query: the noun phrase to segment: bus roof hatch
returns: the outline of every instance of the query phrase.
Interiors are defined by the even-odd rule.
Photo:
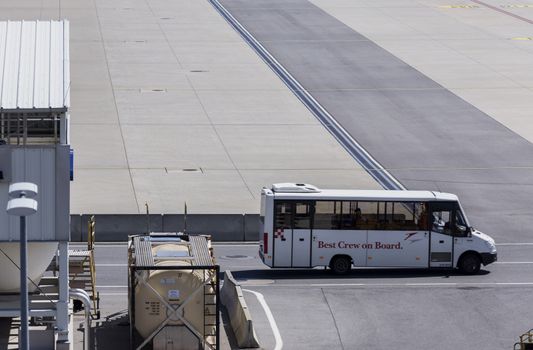
[[[272,185],[272,191],[279,193],[318,193],[322,191],[315,186],[310,184],[296,183],[279,183]]]

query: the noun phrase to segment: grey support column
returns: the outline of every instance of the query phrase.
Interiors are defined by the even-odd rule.
[[[20,349],[25,350],[29,350],[29,342],[28,319],[28,288],[27,265],[27,241],[26,218],[25,216],[20,216],[20,287],[20,295],[21,301],[20,306],[21,318],[20,316],[21,324],[21,334],[19,335]]]
[[[57,312],[57,327],[58,337],[57,339],[58,345],[63,344],[68,344],[69,340],[69,285],[68,256],[69,242],[65,241],[60,241],[59,246],[59,297],[56,308]]]

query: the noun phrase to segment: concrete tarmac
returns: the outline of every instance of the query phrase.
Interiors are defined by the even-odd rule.
[[[274,333],[263,308],[251,291],[263,294],[279,330],[284,349],[386,349],[392,346],[402,349],[509,349],[523,332],[530,328],[530,313],[527,308],[533,301],[531,271],[533,264],[533,245],[498,245],[499,262],[484,268],[478,276],[464,276],[449,270],[438,271],[395,269],[355,269],[348,276],[338,277],[323,269],[269,269],[258,258],[256,244],[214,244],[215,257],[223,270],[230,269],[243,286],[247,303],[252,312],[260,343],[264,349],[274,349],[276,345]],[[104,317],[127,308],[126,244],[109,245],[99,244],[96,249],[98,285],[101,296]],[[223,349],[232,348],[228,340]]]
[[[257,245],[217,245],[215,252],[222,266],[233,271],[246,290],[262,293],[273,314],[285,349],[385,349],[390,347],[411,349],[510,348],[521,333],[531,328],[533,246],[530,232],[533,150],[519,126],[504,124],[488,111],[458,97],[449,85],[390,53],[350,26],[307,1],[248,1],[226,0],[222,2],[362,145],[410,189],[433,189],[458,193],[474,226],[497,238],[500,260],[471,278],[447,271],[389,270],[356,270],[342,279],[321,270],[269,270],[257,258]],[[232,212],[257,209],[258,202],[251,190],[278,178],[293,179],[304,174],[319,185],[372,187],[376,185],[356,166],[306,111],[205,2],[71,1],[58,11],[59,3],[25,2],[10,0],[2,4],[3,19],[71,17],[73,28],[73,134],[80,159],[74,190],[77,210],[142,212],[144,201],[154,202],[155,210],[182,210],[181,198],[195,194],[198,209],[205,198],[212,199],[206,213],[222,206]],[[117,328],[100,327],[95,331],[98,348],[120,348],[128,338],[117,337],[116,329],[126,328],[127,289],[126,249],[124,244],[97,246],[97,273],[103,313]],[[264,349],[273,349],[280,343],[255,293],[245,292]],[[198,162],[189,161],[186,147],[196,148],[204,136],[208,146],[189,156]],[[450,24],[439,26],[435,17],[425,24],[438,31]],[[270,151],[263,147],[274,135],[278,145]],[[386,8],[395,2],[363,2]],[[505,92],[507,80],[490,87]],[[207,168],[208,172],[183,172],[185,168]],[[162,136],[146,144],[146,134]],[[161,119],[156,124],[147,112],[154,112]],[[444,72],[450,62],[443,62],[439,69]],[[265,134],[265,120],[273,124]],[[82,332],[75,333],[79,347]],[[319,139],[322,146],[308,147]]]
[[[277,319],[285,348],[385,349],[389,347],[419,349],[487,348],[492,349],[510,348],[520,334],[530,328],[528,301],[533,286],[528,274],[531,269],[531,245],[532,241],[529,226],[532,213],[533,146],[528,140],[483,111],[474,106],[321,9],[304,0],[280,1],[258,1],[222,0],[221,2],[231,13],[336,119],[360,143],[383,165],[409,189],[430,189],[458,194],[473,225],[491,235],[500,243],[515,243],[519,245],[501,245],[500,260],[480,276],[466,277],[454,273],[395,270],[357,270],[345,279],[332,278],[323,271],[279,271],[249,270],[235,273],[250,289],[263,293]],[[250,293],[246,297],[261,331],[271,329],[261,307]],[[274,333],[268,331],[261,336],[268,341],[266,348],[275,348]],[[381,2],[376,7],[388,8],[393,3]]]
[[[0,20],[55,20],[64,18],[70,20],[71,110],[71,145],[74,150],[74,180],[71,186],[71,214],[145,214],[145,203],[149,204],[151,213],[183,213],[185,201],[191,214],[238,214],[259,212],[259,192],[262,187],[281,181],[307,182],[325,186],[334,178],[343,187],[378,188],[372,178],[357,164],[276,76],[205,0],[120,0],[112,1],[90,0],[2,0],[0,4]]]
[[[531,241],[531,234],[527,228],[531,220],[533,200],[533,144],[415,69],[343,23],[306,0],[276,1],[256,1],[222,0],[221,2],[232,14],[335,118],[364,148],[409,189],[433,190],[454,193],[459,196],[474,226],[491,235],[499,242],[516,242]]]

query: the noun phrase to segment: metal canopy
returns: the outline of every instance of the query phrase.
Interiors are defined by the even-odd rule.
[[[31,112],[59,113],[66,112],[70,102],[69,39],[69,21],[16,21],[0,22],[0,113],[26,113]]]

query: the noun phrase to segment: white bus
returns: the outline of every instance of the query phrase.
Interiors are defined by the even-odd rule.
[[[459,268],[464,274],[478,274],[481,264],[486,265],[498,260],[494,239],[470,226],[457,197],[453,194],[425,191],[347,190],[322,190],[308,184],[281,183],[273,185],[271,189],[263,188],[261,195],[260,230],[261,240],[259,254],[266,265],[279,268],[329,266],[336,274],[344,274],[350,271],[352,264],[356,267],[448,268]]]

